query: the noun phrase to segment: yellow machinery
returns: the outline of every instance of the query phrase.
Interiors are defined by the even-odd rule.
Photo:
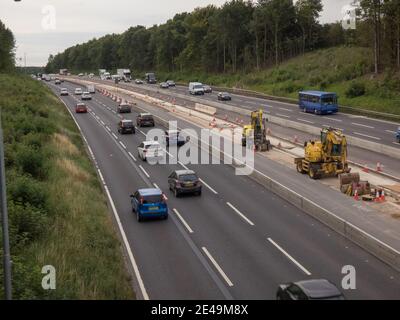
[[[347,141],[341,130],[330,128],[324,128],[321,132],[321,141],[310,141],[305,143],[305,158],[296,158],[295,161],[298,173],[308,174],[313,179],[318,179],[324,176],[336,176],[342,173],[349,173],[350,171],[347,160]]]
[[[266,137],[266,128],[265,123],[267,120],[263,118],[263,110],[260,109],[251,113],[251,124],[243,126],[242,142],[242,146],[247,146],[248,141],[254,144],[256,151],[267,151],[271,149],[271,145],[270,141]]]

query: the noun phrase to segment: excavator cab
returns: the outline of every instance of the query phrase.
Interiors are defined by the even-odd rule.
[[[246,146],[249,139],[252,140],[256,151],[262,151],[262,152],[271,150],[272,146],[269,140],[267,140],[266,133],[266,121],[268,120],[263,118],[263,111],[261,108],[260,110],[251,112],[251,124],[243,126],[242,142],[242,146]]]

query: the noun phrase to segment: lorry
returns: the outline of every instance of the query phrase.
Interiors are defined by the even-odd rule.
[[[103,80],[107,80],[111,79],[111,77],[110,73],[105,70],[107,69],[99,69],[99,75],[102,81]]]
[[[204,87],[202,83],[198,82],[190,82],[189,85],[188,89],[190,94],[193,95],[204,95]]]
[[[122,81],[127,82],[131,82],[131,73],[130,69],[117,69],[117,73]]]
[[[347,154],[347,139],[341,130],[333,128],[323,128],[321,131],[321,140],[311,140],[305,143],[304,147],[305,157],[303,158],[297,158],[294,160],[298,172],[304,174],[308,174],[311,179],[319,179],[324,176],[337,176],[343,173],[350,173],[350,168],[348,167]]]
[[[259,109],[261,110],[251,112],[251,124],[243,126],[242,141],[242,146],[247,147],[248,143],[252,143],[256,151],[260,151],[262,152],[271,150],[272,146],[266,135],[266,125],[267,119],[263,117],[263,110]]]
[[[59,75],[68,75],[68,69],[60,69],[59,71]]]
[[[95,94],[96,90],[95,91],[95,86],[93,84],[89,84],[88,86],[87,84],[87,91],[91,94]]]
[[[156,78],[155,73],[151,72],[150,73],[146,73],[145,75],[145,79],[148,84],[153,84],[157,83],[157,82]]]

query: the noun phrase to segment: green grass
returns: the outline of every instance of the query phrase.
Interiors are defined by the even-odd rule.
[[[0,74],[0,98],[2,110],[2,122],[4,130],[8,205],[9,211],[11,251],[13,263],[13,294],[15,299],[134,299],[129,276],[125,268],[121,246],[112,221],[102,189],[93,166],[88,157],[78,130],[63,104],[41,83],[22,76]],[[53,265],[56,269],[56,290],[43,290],[41,286],[42,277],[41,270],[44,265]],[[3,286],[1,282],[0,295],[3,296]],[[0,282],[4,280],[0,268]]]
[[[339,96],[339,101],[341,105],[400,115],[400,74],[388,70],[375,78],[372,73],[373,67],[373,58],[371,49],[356,47],[338,47],[319,50],[292,59],[279,66],[249,73],[223,74],[209,74],[198,72],[158,72],[157,76],[159,80],[173,79],[179,82],[199,81],[216,86],[233,87],[252,90],[276,96],[292,98],[297,98],[298,90],[312,89],[336,92]],[[346,94],[348,90],[355,83],[360,84],[365,87],[365,94],[357,97],[351,97]]]

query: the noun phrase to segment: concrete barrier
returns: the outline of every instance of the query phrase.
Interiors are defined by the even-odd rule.
[[[196,103],[195,106],[195,110],[197,110],[211,115],[215,115],[217,113],[217,109],[214,107],[213,107],[206,105],[198,103]]]

